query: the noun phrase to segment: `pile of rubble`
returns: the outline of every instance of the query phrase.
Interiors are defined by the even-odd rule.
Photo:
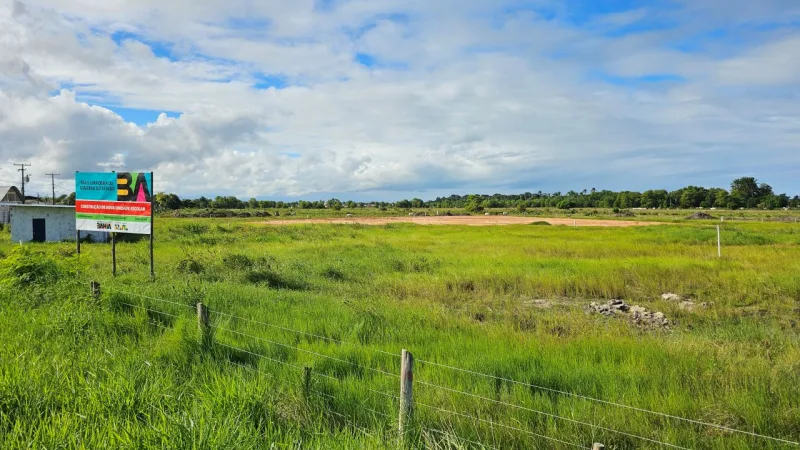
[[[665,301],[678,303],[678,307],[681,309],[690,311],[694,310],[698,306],[705,309],[709,308],[713,306],[713,302],[705,302],[697,303],[691,300],[685,299],[681,296],[677,294],[671,293],[665,293],[660,297]]]
[[[691,220],[713,220],[717,218],[705,212],[697,212],[687,217],[686,219]]]
[[[589,306],[589,311],[595,313],[607,316],[616,316],[620,315],[627,316],[635,325],[646,328],[669,328],[670,322],[662,312],[652,312],[643,307],[635,305],[633,306],[627,304],[624,300],[616,299],[604,303],[592,302]]]

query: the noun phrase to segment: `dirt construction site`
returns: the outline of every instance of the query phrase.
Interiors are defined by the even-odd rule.
[[[451,225],[484,226],[530,224],[536,222],[546,222],[551,225],[579,226],[588,227],[624,227],[658,225],[659,222],[581,219],[507,216],[411,216],[407,217],[357,217],[322,219],[302,219],[274,220],[263,222],[270,225],[311,224],[346,224],[383,225],[395,223],[410,223],[422,225]]]

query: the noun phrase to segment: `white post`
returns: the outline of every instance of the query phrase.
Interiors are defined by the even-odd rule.
[[[720,227],[718,224],[717,228],[718,252],[718,257],[721,258],[721,240]]]

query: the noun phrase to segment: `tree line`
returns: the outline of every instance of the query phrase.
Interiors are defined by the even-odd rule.
[[[156,207],[162,210],[195,209],[323,209],[330,208],[335,210],[371,207],[378,208],[461,208],[475,212],[490,208],[515,208],[522,211],[528,208],[550,207],[562,209],[583,208],[676,208],[759,209],[800,208],[800,196],[790,197],[786,194],[776,194],[771,186],[752,177],[743,177],[733,181],[729,189],[688,186],[674,191],[660,190],[649,190],[642,192],[587,189],[576,191],[545,193],[539,191],[534,193],[481,195],[477,194],[447,196],[426,201],[418,198],[406,199],[394,202],[365,202],[343,201],[336,199],[310,201],[302,200],[289,202],[251,198],[245,201],[233,196],[217,196],[213,199],[204,197],[182,199],[173,193],[158,193],[155,197]],[[75,193],[57,198],[60,204],[74,204]]]

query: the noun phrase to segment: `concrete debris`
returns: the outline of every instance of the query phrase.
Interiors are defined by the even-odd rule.
[[[620,315],[628,317],[635,325],[646,328],[669,328],[670,322],[662,312],[652,312],[641,306],[635,305],[628,305],[625,301],[617,299],[609,301],[605,303],[592,302],[589,306],[589,311],[595,313],[611,317]]]
[[[596,302],[592,302],[589,307],[590,311],[598,313],[604,315],[609,316],[613,316],[619,313],[626,313],[630,310],[630,306],[622,300],[617,299],[601,304]]]
[[[713,302],[703,302],[698,305],[698,304],[692,301],[683,301],[677,306],[681,309],[690,311],[694,310],[698,306],[704,309],[707,309],[713,306]]]
[[[553,306],[552,302],[549,301],[544,299],[536,299],[532,300],[526,300],[522,302],[526,306],[544,309],[549,308]]]
[[[678,302],[682,300],[682,297],[679,295],[674,293],[663,293],[661,297],[663,301]]]
[[[670,323],[669,321],[662,312],[651,312],[646,310],[642,312],[631,313],[631,319],[633,323],[639,326],[649,328],[668,328]]]

